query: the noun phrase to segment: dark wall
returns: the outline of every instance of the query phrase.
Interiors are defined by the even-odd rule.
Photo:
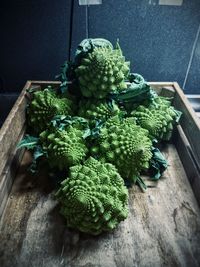
[[[53,80],[56,74],[60,72],[60,67],[68,55],[69,35],[70,1],[62,0],[22,0],[4,1],[0,0],[0,71],[1,87],[7,91],[14,91],[21,90],[26,80],[31,79]]]
[[[158,5],[158,0],[103,0],[101,5],[87,7],[78,5],[78,0],[75,0],[72,41],[72,55],[74,54],[77,44],[89,34],[89,37],[104,37],[115,43],[118,37],[122,48],[127,59],[131,61],[131,65],[132,71],[141,73],[147,80],[162,81],[178,81],[181,86],[185,85],[185,92],[190,93],[200,93],[200,35],[198,38],[198,30],[200,23],[200,0],[183,0],[183,6],[164,6]],[[5,91],[13,91],[20,90],[23,86],[26,80],[33,79],[52,80],[59,71],[61,65],[67,59],[69,46],[70,0],[33,0],[1,1],[0,6],[0,77],[3,82],[0,81]]]
[[[148,81],[178,81],[181,86],[183,85],[186,75],[188,69],[189,71],[185,84],[186,92],[200,93],[200,35],[195,46],[194,56],[190,67],[188,68],[193,47],[200,23],[200,0],[183,0],[183,6],[164,6],[158,5],[159,0],[143,0],[139,1],[133,0],[105,0],[102,5],[89,7],[89,33],[91,37],[98,36],[108,38],[114,43],[118,37],[126,58],[130,60],[132,71],[141,73]]]
[[[186,87],[186,92],[191,93],[200,94],[200,33],[199,35],[196,44],[196,46],[194,46],[194,55],[191,62],[191,67],[189,68],[188,79],[186,80],[185,89]],[[200,28],[199,26],[199,30],[200,32]]]

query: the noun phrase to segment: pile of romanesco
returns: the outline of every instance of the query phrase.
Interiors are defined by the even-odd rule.
[[[62,181],[57,191],[56,196],[61,206],[61,214],[65,217],[67,226],[74,228],[86,233],[97,235],[104,231],[112,230],[123,220],[128,217],[128,194],[127,185],[138,184],[142,189],[146,189],[146,185],[140,175],[149,171],[153,179],[159,179],[168,164],[158,148],[160,142],[169,140],[172,134],[173,127],[180,117],[180,112],[174,109],[169,99],[157,95],[155,91],[147,84],[141,75],[130,73],[130,64],[126,61],[118,42],[115,49],[109,41],[102,39],[86,39],[81,42],[77,49],[74,61],[65,63],[60,76],[61,84],[58,88],[47,87],[43,90],[30,92],[31,100],[27,108],[27,117],[29,132],[17,147],[25,147],[33,151],[33,159],[32,170],[36,170],[38,163],[45,162],[49,172],[59,176],[62,170]]]

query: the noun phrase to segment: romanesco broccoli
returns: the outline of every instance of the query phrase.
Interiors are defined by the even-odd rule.
[[[79,81],[81,91],[84,97],[92,97],[100,99],[104,98],[111,92],[115,92],[123,90],[127,88],[125,81],[125,79],[128,75],[129,71],[129,62],[125,62],[125,59],[122,54],[121,50],[118,46],[116,50],[109,47],[95,47],[93,51],[87,54],[87,56],[81,60],[81,63],[76,70],[76,74]]]
[[[126,178],[135,183],[136,176],[138,176],[141,170],[145,169],[149,167],[149,161],[152,155],[151,151],[152,143],[148,136],[148,131],[135,124],[131,118],[128,118],[121,121],[116,117],[115,117],[108,120],[103,128],[101,128],[99,137],[96,141],[96,144],[92,147],[91,152],[92,154],[97,156],[103,162],[109,162],[115,165],[123,178]]]
[[[113,165],[108,163],[102,163],[91,157],[85,161],[83,165],[79,165],[71,167],[69,177],[61,183],[61,187],[56,194],[61,203],[61,212],[66,219],[68,227],[72,227],[84,232],[95,235],[99,234],[104,231],[109,231],[114,229],[119,223],[121,221],[127,218],[128,214],[128,191],[124,185],[123,180]]]

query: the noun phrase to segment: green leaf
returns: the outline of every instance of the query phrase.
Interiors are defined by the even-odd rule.
[[[123,179],[125,180],[125,184],[128,188],[132,186],[133,184],[137,184],[144,193],[147,189],[147,187],[145,183],[142,178],[138,175],[134,174],[135,175],[131,175],[133,176],[128,178],[129,179]]]
[[[61,130],[63,130],[67,127],[71,125],[72,126],[76,127],[83,130],[89,128],[89,124],[87,120],[81,117],[75,116],[76,117],[61,115],[56,115],[51,121],[52,126],[56,127]]]
[[[147,187],[145,183],[141,177],[139,176],[137,176],[136,183],[144,193],[147,189]]]
[[[175,119],[176,123],[178,123],[182,115],[182,112],[174,109],[175,115],[176,113],[176,118]]]
[[[90,136],[91,136],[91,130],[90,129],[86,129],[84,132],[83,137],[83,139],[85,139]]]
[[[133,73],[135,74],[131,74],[129,78],[131,82],[130,86],[125,90],[117,93],[113,93],[109,95],[110,98],[123,105],[124,105],[127,111],[131,111],[144,101],[150,100],[154,99],[157,95],[153,89],[149,86],[141,75],[137,74]]]
[[[38,85],[37,87],[33,86],[29,87],[31,88],[26,89],[26,93],[27,92],[31,94],[36,92],[37,90],[38,92]]]
[[[153,155],[150,161],[150,165],[149,170],[151,179],[155,181],[160,179],[160,178],[163,173],[167,168],[168,167],[168,163],[164,156],[160,151],[158,148],[152,147],[152,151]]]
[[[91,129],[90,137],[91,139],[95,139],[99,137],[100,133],[102,127],[104,126],[105,122],[100,120],[96,120],[96,122],[95,127]]]
[[[113,99],[109,99],[107,102],[108,107],[111,112],[113,109],[114,100]]]
[[[33,157],[32,162],[28,170],[32,173],[36,173],[38,170],[38,159],[42,157],[42,156],[46,156],[47,155],[46,152],[45,153],[40,145],[37,145],[34,149],[33,153]]]
[[[89,53],[92,52],[95,47],[111,47],[109,48],[113,49],[113,47],[111,43],[107,40],[102,38],[93,38],[95,39],[90,38],[88,39],[84,39],[78,46],[75,55],[75,60],[78,56],[79,58],[85,56]]]
[[[30,149],[34,149],[38,143],[39,138],[28,135],[24,135],[26,136],[17,144],[17,149],[24,148]]]
[[[47,154],[45,153],[44,152],[41,146],[39,145],[37,145],[34,150],[33,156],[34,158],[34,160],[36,160],[41,157]]]
[[[62,115],[56,115],[51,122],[52,126],[57,128],[62,131],[63,130],[65,130],[68,126],[72,126],[77,128],[83,131],[83,136],[81,136],[85,139],[92,135],[92,133],[89,127],[89,121],[81,117],[74,117]]]
[[[33,157],[32,162],[29,168],[29,171],[33,173],[35,173],[37,171],[38,165],[38,159],[42,157],[42,156],[46,156],[46,154],[43,150],[41,146],[40,144],[39,146],[39,138],[28,135],[27,135],[18,143],[17,148],[23,148],[23,147],[33,151],[32,154]]]
[[[70,83],[76,78],[75,71],[75,67],[76,67],[74,63],[70,61],[65,61],[61,68],[61,73],[55,77],[55,78],[60,80],[61,82],[60,86],[58,90],[58,92],[64,95],[68,92],[69,86]]]

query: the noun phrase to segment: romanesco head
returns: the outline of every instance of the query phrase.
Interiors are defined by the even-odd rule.
[[[127,218],[128,214],[128,192],[121,177],[114,166],[108,163],[102,163],[91,157],[85,161],[83,165],[79,165],[71,167],[69,177],[61,183],[61,187],[56,194],[61,203],[61,213],[66,219],[68,228],[69,227],[75,228],[83,232],[95,235],[97,235],[104,231],[109,231],[114,229],[119,223],[121,221]]]
[[[152,143],[148,136],[148,131],[135,124],[133,120],[128,118],[121,121],[115,117],[108,120],[103,128],[101,129],[99,138],[97,139],[96,144],[91,148],[91,153],[99,158],[103,162],[109,162],[115,165],[123,178],[133,181],[135,176],[139,175],[140,171],[149,167],[149,160],[151,159],[152,155],[151,151]]]
[[[65,130],[60,130],[52,127],[44,131],[40,135],[40,140],[42,144],[42,147],[47,156],[48,162],[51,167],[57,167],[60,169],[65,169],[73,165],[78,164],[86,157],[87,152],[87,148],[85,142],[83,138],[83,131],[69,125]]]
[[[109,119],[109,118],[117,115],[118,113],[119,115],[120,110],[115,102],[113,101],[108,102],[106,99],[101,100],[87,99],[89,100],[85,100],[81,101],[79,106],[80,106],[78,113],[78,115],[89,120],[91,125],[95,125],[95,122],[98,121],[105,121]]]
[[[38,91],[33,94],[33,100],[30,102],[27,113],[28,113],[28,117],[30,126],[36,131],[39,132],[46,129],[51,119],[56,115],[71,115],[72,113],[72,101],[67,98],[58,98],[60,97],[56,96],[56,93],[51,90],[47,88],[42,91]]]
[[[172,134],[173,126],[175,123],[177,119],[177,115],[180,116],[177,112],[171,105],[169,101],[160,97],[158,97],[147,107],[141,105],[135,110],[130,114],[134,117],[134,118],[137,124],[141,126],[143,128],[148,130],[149,131],[149,135],[151,139],[155,139],[168,141],[170,138]]]
[[[110,92],[114,92],[121,91],[127,88],[125,80],[129,72],[129,63],[125,62],[125,58],[123,56],[120,48],[114,49],[114,50],[110,47],[95,47],[93,51],[86,56],[88,57],[83,58],[80,66],[76,69],[76,73],[79,81],[81,91],[84,97],[92,97],[100,99],[105,98]]]

